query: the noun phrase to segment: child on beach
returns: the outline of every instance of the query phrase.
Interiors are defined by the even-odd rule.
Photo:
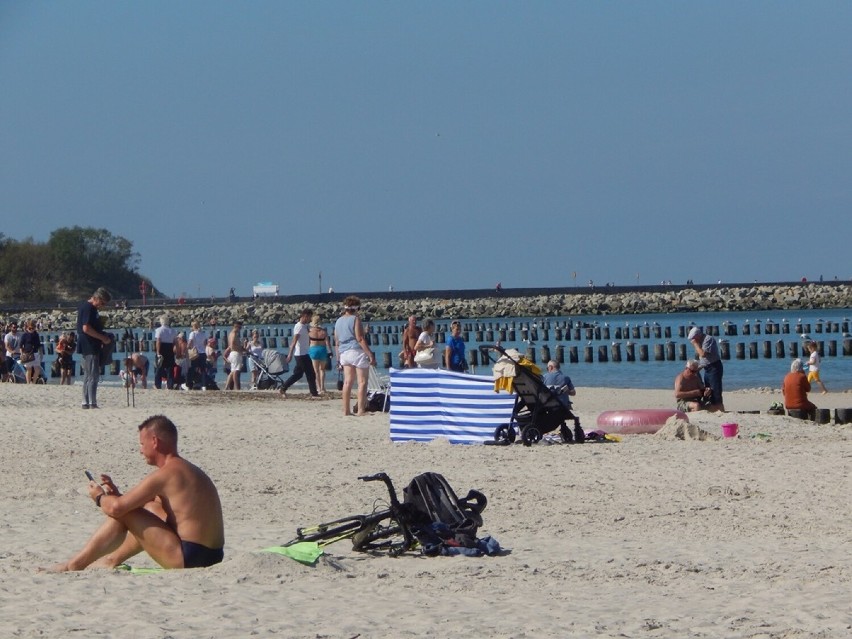
[[[822,394],[826,394],[828,392],[824,384],[820,379],[820,375],[819,373],[821,360],[818,351],[818,344],[812,340],[807,347],[810,352],[808,363],[808,374],[807,378],[808,382],[818,384],[822,389]]]

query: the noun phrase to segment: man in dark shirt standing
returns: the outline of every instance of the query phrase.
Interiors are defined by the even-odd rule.
[[[100,355],[103,346],[111,342],[111,337],[103,331],[103,325],[98,311],[111,300],[111,296],[106,288],[100,286],[88,300],[82,303],[78,309],[77,324],[78,342],[78,351],[82,356],[83,390],[82,409],[97,408],[97,389],[100,372]]]

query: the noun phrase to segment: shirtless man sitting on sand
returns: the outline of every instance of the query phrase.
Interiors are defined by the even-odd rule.
[[[200,469],[182,458],[177,451],[177,430],[173,422],[163,415],[149,417],[139,427],[140,451],[147,463],[158,468],[125,494],[121,493],[108,475],[100,475],[101,486],[93,480],[89,485],[89,495],[107,518],[82,549],[68,561],[53,567],[54,571],[76,571],[91,566],[113,568],[144,550],[160,565],[166,569],[205,567],[221,562],[223,557],[224,529],[221,505],[217,490],[210,478]]]
[[[675,379],[674,387],[678,410],[690,412],[709,409],[710,395],[711,389],[705,386],[699,373],[699,363],[692,359],[687,361],[685,368]]]

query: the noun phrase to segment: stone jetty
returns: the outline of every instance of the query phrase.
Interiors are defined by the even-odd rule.
[[[452,291],[416,291],[400,293],[356,293],[362,300],[362,318],[366,321],[402,321],[411,315],[439,320],[515,317],[562,317],[673,313],[721,312],[852,308],[852,286],[845,281],[826,283],[798,283],[689,287],[672,286],[527,289]],[[102,311],[110,329],[155,327],[160,316],[167,312],[173,326],[183,327],[196,318],[205,325],[228,326],[238,318],[248,325],[285,324],[296,321],[299,309],[309,305],[318,311],[328,324],[342,313],[342,303],[346,293],[334,293],[235,300],[188,300],[178,304],[176,300],[132,301],[112,306]],[[76,304],[65,303],[51,308],[16,308],[8,304],[0,313],[3,320],[33,318],[57,331],[74,328],[76,320]]]

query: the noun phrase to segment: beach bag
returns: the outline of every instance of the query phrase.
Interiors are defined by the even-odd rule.
[[[194,361],[198,358],[199,354],[199,353],[198,349],[194,346],[193,346],[188,349],[188,356],[190,361]]]
[[[367,399],[367,410],[370,412],[389,412],[390,408],[390,399],[385,392],[377,391],[368,392]]]
[[[23,364],[28,363],[34,361],[35,357],[33,350],[30,348],[24,348],[21,352],[20,359],[20,363]]]
[[[420,364],[429,364],[434,363],[434,347],[428,347],[416,352],[414,358],[414,362]]]
[[[445,544],[470,548],[477,548],[478,541],[476,534],[482,523],[481,511],[486,507],[487,499],[480,491],[470,490],[465,498],[460,500],[446,479],[438,473],[426,472],[414,478],[403,491],[404,503],[408,507],[414,523],[427,542],[424,546],[424,554],[440,554],[440,547],[433,546]],[[442,531],[437,540],[435,536],[437,531]]]

